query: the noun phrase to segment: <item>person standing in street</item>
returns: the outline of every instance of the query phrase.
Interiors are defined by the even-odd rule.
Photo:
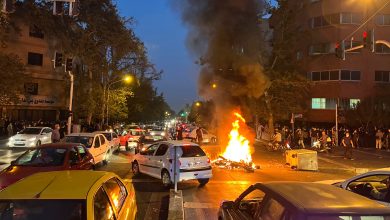
[[[177,131],[177,140],[183,140],[183,130],[182,126],[179,126],[178,130]]]
[[[381,150],[382,148],[382,144],[383,132],[379,129],[378,129],[375,135],[376,137],[376,149],[377,149]]]
[[[390,129],[389,127],[384,137],[384,143],[387,151],[390,151]]]
[[[7,127],[7,129],[8,137],[9,137],[13,136],[14,132],[13,123],[10,121]]]
[[[60,141],[60,126],[59,124],[55,124],[54,129],[52,132],[51,137],[51,141],[52,143],[56,143]]]
[[[354,146],[352,139],[349,132],[346,132],[345,136],[342,140],[342,145],[344,148],[344,159],[348,159],[353,160],[352,153],[352,149]]]
[[[198,127],[196,130],[196,138],[199,146],[200,145],[203,143],[203,134],[201,128],[202,127]]]

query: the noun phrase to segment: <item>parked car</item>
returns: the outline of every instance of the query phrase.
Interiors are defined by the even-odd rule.
[[[320,181],[320,183],[330,184],[341,188],[358,194],[377,201],[387,206],[390,206],[390,167],[385,168],[374,170],[358,175],[346,180],[332,180]]]
[[[217,137],[214,135],[210,133],[205,129],[201,128],[202,135],[203,139],[203,143],[208,143],[215,144],[217,141]],[[197,136],[196,134],[196,130],[199,128],[193,128],[188,134],[188,135],[184,137],[187,139],[191,139],[191,141],[196,141]]]
[[[0,172],[0,190],[12,184],[17,181],[37,172],[55,171],[64,170],[89,170],[94,168],[94,164],[93,157],[83,145],[71,143],[57,143],[53,144],[48,144],[35,148],[30,149],[20,156],[14,161],[10,162],[12,164]]]
[[[89,152],[91,153],[94,159],[95,165],[99,163],[104,163],[102,164],[107,165],[109,161],[112,152],[108,141],[103,134],[97,133],[73,133],[69,135],[65,135],[64,142],[73,143],[80,143],[87,147]]]
[[[134,188],[130,182],[122,179],[113,173],[97,171],[56,171],[37,173],[21,180],[1,191],[0,192],[0,219],[18,219],[41,220],[45,219],[68,220],[72,219],[83,220],[97,220],[106,219],[129,220],[135,219],[137,210],[135,192]]]
[[[175,146],[181,148],[183,152],[182,157],[180,157],[180,170],[179,181],[191,180],[196,179],[202,185],[207,184],[212,175],[212,170],[210,160],[202,149],[196,144],[190,142],[180,141],[164,141],[153,144],[139,153],[135,155],[132,164],[132,170],[135,176],[142,173],[162,180],[162,183],[166,188],[170,187],[173,181],[173,171],[172,167],[173,161],[170,155]]]
[[[311,220],[328,220],[351,219],[357,220],[372,219],[390,219],[390,210],[389,208],[364,197],[330,185],[315,183],[291,182],[270,182],[266,183],[258,183],[251,186],[246,190],[234,201],[223,201],[218,212],[218,219],[223,220],[250,219]]]
[[[116,133],[115,132],[107,131],[100,131],[102,132],[97,132],[95,133],[100,133],[104,135],[108,141],[109,143],[110,149],[111,147],[111,152],[119,152],[120,150],[120,139]]]
[[[8,144],[9,147],[35,147],[39,146],[43,144],[51,143],[51,139],[52,129],[48,127],[27,127],[19,132],[15,135],[11,137],[10,138]]]

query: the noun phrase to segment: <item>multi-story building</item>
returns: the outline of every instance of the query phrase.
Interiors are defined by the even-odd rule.
[[[69,99],[68,94],[67,78],[63,69],[59,67],[56,71],[53,66],[53,59],[55,52],[51,47],[44,34],[35,25],[29,26],[19,21],[15,21],[18,25],[19,31],[11,34],[5,46],[0,48],[1,52],[8,53],[12,53],[18,55],[25,67],[26,71],[26,82],[20,87],[24,87],[24,94],[20,94],[20,102],[14,105],[0,106],[0,112],[3,117],[11,118],[11,120],[44,121],[52,121],[66,118],[66,111]]]
[[[374,30],[375,40],[390,41],[390,4],[384,7],[389,0],[290,0],[289,7],[297,13],[294,18],[298,34],[304,33],[303,40],[299,41],[295,60],[313,83],[311,90],[310,110],[306,116],[307,120],[313,122],[335,122],[336,103],[343,109],[353,108],[360,101],[370,96],[390,95],[390,83],[389,79],[390,69],[390,48],[382,43],[375,43],[375,52],[371,51],[369,45],[365,48],[357,49],[346,53],[345,60],[335,57],[335,46],[345,40],[345,48],[349,49],[363,44],[363,32]],[[278,35],[278,30],[274,29],[275,34]]]

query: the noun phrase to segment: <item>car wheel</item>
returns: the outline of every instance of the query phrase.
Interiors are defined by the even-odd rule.
[[[161,176],[162,183],[164,187],[164,188],[168,189],[170,188],[172,183],[171,181],[169,172],[167,170],[163,170]]]
[[[132,164],[132,171],[134,176],[136,176],[140,174],[139,165],[137,161],[134,161]]]
[[[207,179],[198,179],[198,181],[201,186],[205,185],[209,182],[209,178],[205,178]]]
[[[130,151],[130,149],[128,145],[128,142],[126,142],[125,147],[126,151]]]
[[[36,144],[36,147],[39,147],[41,145],[41,141],[39,139]]]
[[[110,151],[108,151],[105,155],[105,157],[103,161],[103,165],[107,165],[109,161],[109,159]]]

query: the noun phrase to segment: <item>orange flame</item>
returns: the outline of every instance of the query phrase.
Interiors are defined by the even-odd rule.
[[[247,138],[240,134],[240,122],[245,124],[245,119],[238,112],[234,112],[234,117],[235,115],[236,119],[232,124],[232,128],[229,134],[229,141],[226,149],[222,156],[227,159],[232,161],[239,162],[251,163],[252,161],[250,146],[250,142]]]

